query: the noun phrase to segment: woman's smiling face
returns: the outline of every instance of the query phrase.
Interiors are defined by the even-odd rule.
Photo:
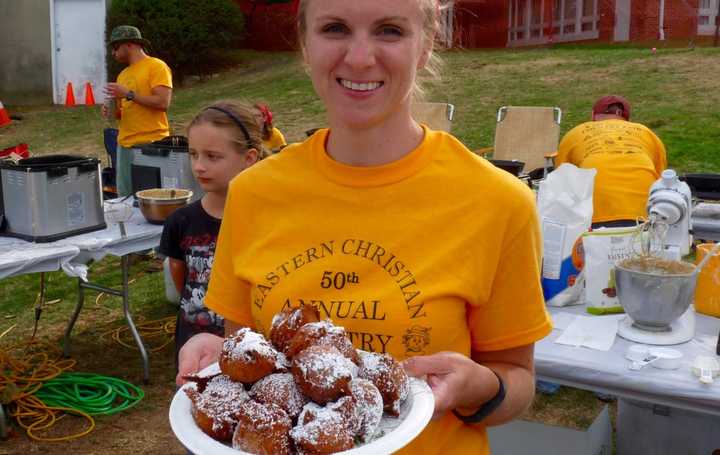
[[[381,124],[389,118],[409,111],[410,98],[417,72],[427,61],[431,47],[423,32],[423,14],[418,0],[363,0],[359,1],[337,0],[313,0],[308,2],[304,17],[307,27],[304,38],[303,53],[316,91],[323,100],[327,109],[331,125],[343,124],[355,128],[366,128]]]

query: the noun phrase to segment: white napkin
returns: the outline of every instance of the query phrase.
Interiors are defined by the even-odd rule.
[[[618,328],[618,324],[619,318],[615,316],[584,316],[578,315],[567,327],[560,337],[556,338],[556,343],[578,347],[585,347],[602,351],[609,351],[614,343]],[[621,318],[625,315],[619,315]]]
[[[576,315],[562,312],[552,313],[551,315],[553,323],[553,328],[556,330],[565,330],[575,319]]]

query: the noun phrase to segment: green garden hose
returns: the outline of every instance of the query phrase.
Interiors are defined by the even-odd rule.
[[[44,382],[41,388],[34,395],[49,407],[56,407],[76,409],[90,415],[112,415],[125,410],[137,404],[145,396],[142,389],[125,381],[116,378],[88,373],[72,372],[65,372],[50,380]]]

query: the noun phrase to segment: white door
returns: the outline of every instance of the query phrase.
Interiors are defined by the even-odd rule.
[[[718,9],[718,0],[699,0],[698,11],[698,35],[714,35],[716,28],[715,22]]]
[[[106,77],[106,68],[105,25],[106,9],[105,0],[52,0],[53,11],[52,20],[54,55],[53,62],[54,94],[55,104],[63,104],[66,99],[66,89],[68,82],[72,83],[76,104],[85,104],[85,85],[90,82],[96,103],[102,103]]]
[[[616,0],[615,7],[614,41],[628,41],[630,34],[631,8],[631,0]]]

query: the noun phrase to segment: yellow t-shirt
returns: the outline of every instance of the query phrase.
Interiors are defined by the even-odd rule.
[[[161,139],[169,135],[169,126],[166,112],[143,106],[133,101],[128,101],[123,98],[119,100],[121,112],[118,140],[121,146],[126,147],[150,142]],[[125,86],[140,96],[150,96],[154,87],[163,86],[172,88],[172,78],[170,69],[162,60],[152,57],[146,57],[124,69],[118,76],[117,83]]]
[[[231,321],[253,327],[267,335],[273,315],[288,305],[311,304],[318,307],[322,315],[345,327],[356,348],[391,354],[398,359],[444,351],[470,352],[501,350],[531,344],[551,332],[551,323],[544,306],[540,282],[541,239],[532,194],[520,181],[470,152],[451,135],[425,129],[425,138],[419,147],[398,161],[377,167],[353,167],[333,161],[324,151],[328,130],[321,130],[303,143],[289,145],[290,152],[274,155],[240,174],[231,182],[205,304]],[[489,454],[489,446],[484,425],[468,426],[450,413],[432,423],[402,452],[407,453],[442,454]]]
[[[281,147],[285,146],[287,144],[285,139],[281,131],[277,128],[273,128],[271,133],[271,137],[267,140],[263,140],[263,145],[265,149],[269,152],[275,151]]]
[[[556,166],[566,162],[585,169],[593,168],[597,170],[594,186],[593,201],[593,223],[617,220],[634,220],[638,217],[646,217],[646,205],[650,187],[660,176],[667,164],[665,147],[658,137],[649,129],[643,125],[622,120],[615,119],[582,123],[571,130],[564,136],[559,146],[558,156],[555,160]]]

